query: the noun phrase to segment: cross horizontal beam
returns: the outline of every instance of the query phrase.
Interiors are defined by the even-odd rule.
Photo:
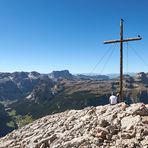
[[[141,37],[137,37],[135,38],[129,38],[122,40],[112,40],[104,41],[104,44],[116,43],[123,42],[134,41],[143,39]]]

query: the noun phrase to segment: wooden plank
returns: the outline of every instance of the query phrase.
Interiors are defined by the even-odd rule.
[[[112,40],[104,41],[104,44],[116,43],[125,42],[132,41],[141,40],[143,38],[139,37],[137,38],[129,38],[122,40]]]

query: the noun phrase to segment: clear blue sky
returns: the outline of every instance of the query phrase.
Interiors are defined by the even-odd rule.
[[[44,73],[48,73],[54,70],[59,70],[68,69],[72,73],[89,73],[104,54],[110,47],[112,45],[104,45],[102,41],[110,39],[119,39],[119,22],[121,17],[125,20],[124,27],[125,30],[124,37],[133,37],[139,34],[143,37],[143,40],[129,43],[129,51],[128,72],[136,72],[143,71],[148,72],[148,66],[138,58],[132,50],[132,48],[138,51],[141,56],[148,63],[147,57],[148,55],[148,1],[146,0],[0,0],[0,72],[27,71],[36,71]],[[102,73],[104,74],[109,73],[119,73],[119,45],[117,45],[114,52]],[[93,72],[96,73],[100,73],[107,58],[106,56],[101,64],[96,67]],[[125,72],[127,71],[126,56],[126,52],[127,48],[125,43],[125,56],[124,60]]]

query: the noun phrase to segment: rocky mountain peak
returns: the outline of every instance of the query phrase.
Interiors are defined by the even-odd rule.
[[[85,148],[93,147],[108,148],[131,147],[146,148],[148,145],[148,106],[141,103],[133,104],[131,106],[127,106],[123,103],[120,103],[116,105],[109,105],[93,107],[88,107],[82,110],[68,110],[62,113],[51,115],[49,115],[37,120],[30,124],[23,127],[23,128],[16,130],[11,133],[0,139],[0,147],[3,148],[19,147],[32,148],[68,148],[73,147],[80,148],[87,147]]]
[[[58,79],[61,78],[68,79],[72,79],[73,77],[71,73],[67,70],[64,70],[60,71],[54,71],[48,75],[52,78]]]
[[[30,78],[35,78],[35,79],[40,77],[41,74],[35,71],[33,71],[29,73],[28,76]]]
[[[27,78],[28,77],[28,73],[26,72],[14,72],[10,75],[15,79],[16,77],[17,79],[20,78],[20,79],[23,78]]]
[[[136,81],[144,83],[148,83],[148,74],[147,74],[143,72],[139,72],[141,73],[137,73],[135,78],[136,80]]]
[[[124,75],[124,81],[131,83],[135,82],[134,81],[134,78],[132,76],[128,75]]]
[[[146,77],[146,73],[142,72],[136,74],[136,78],[139,78]]]

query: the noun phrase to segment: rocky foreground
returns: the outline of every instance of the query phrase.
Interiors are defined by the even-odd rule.
[[[96,147],[105,148],[148,148],[148,106],[141,103],[136,104],[132,104],[129,108],[122,103],[113,106],[109,105],[94,107],[89,107],[82,110],[72,110],[57,114],[47,116],[35,121],[32,123],[20,129],[16,130],[11,133],[0,139],[0,148],[98,148]]]

